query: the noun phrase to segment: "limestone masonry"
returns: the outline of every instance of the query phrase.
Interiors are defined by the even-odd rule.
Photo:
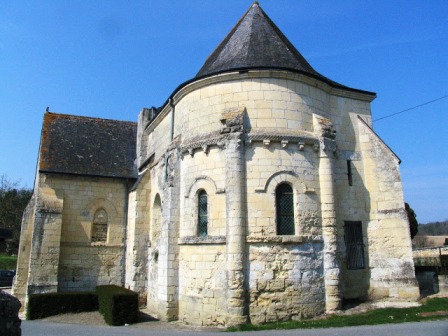
[[[157,318],[199,325],[230,326],[246,322],[259,323],[306,318],[340,309],[342,301],[347,299],[394,300],[417,300],[419,292],[415,277],[408,223],[404,205],[398,158],[373,131],[370,104],[376,94],[341,85],[317,73],[255,2],[211,55],[195,77],[179,86],[162,107],[142,109],[136,123],[49,113],[45,113],[33,197],[24,214],[17,273],[13,293],[26,305],[28,295],[34,293],[91,290],[102,284],[122,285],[139,293],[142,301]]]

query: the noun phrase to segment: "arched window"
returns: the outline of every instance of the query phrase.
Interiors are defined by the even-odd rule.
[[[152,212],[153,210],[152,219],[152,225],[150,229],[151,235],[151,241],[156,243],[157,239],[159,239],[161,234],[162,218],[161,198],[160,197],[158,193],[155,197]]]
[[[198,194],[198,219],[197,232],[198,236],[207,236],[208,232],[208,196],[205,190],[201,190]]]
[[[276,211],[277,233],[279,235],[295,235],[294,214],[294,206],[293,191],[291,186],[287,183],[283,183],[277,186],[275,194],[276,198]]]
[[[108,222],[108,217],[107,212],[103,209],[101,208],[96,211],[94,215],[92,226],[92,236],[91,241],[94,242],[107,242]]]

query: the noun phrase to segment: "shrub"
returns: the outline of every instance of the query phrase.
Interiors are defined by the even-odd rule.
[[[30,294],[26,314],[28,319],[32,320],[65,313],[71,313],[86,312],[98,310],[98,298],[96,292],[73,292],[71,293],[58,293]]]
[[[116,326],[120,325],[129,324],[137,322],[139,309],[138,308],[138,295],[137,293],[119,286],[111,285],[104,285],[102,286],[97,286],[96,290],[98,295],[99,306],[99,310],[107,324]]]

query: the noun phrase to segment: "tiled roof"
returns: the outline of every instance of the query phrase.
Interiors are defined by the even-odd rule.
[[[136,153],[136,138],[137,124],[132,122],[75,116],[46,112],[44,118],[41,140],[39,170],[43,172],[63,173],[68,174],[97,176],[127,178],[137,178],[137,170],[135,165]]]
[[[200,78],[231,71],[238,71],[254,69],[273,69],[286,70],[305,74],[323,81],[334,87],[357,91],[362,91],[347,87],[333,81],[323,76],[313,69],[310,65],[261,8],[257,2],[254,3],[238,22],[230,32],[208,58],[203,66],[197,74],[195,78]]]

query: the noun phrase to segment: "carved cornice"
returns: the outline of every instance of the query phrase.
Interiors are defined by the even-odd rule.
[[[314,150],[318,150],[319,146],[319,140],[316,138],[308,135],[302,134],[283,134],[267,132],[259,132],[250,133],[246,134],[244,139],[247,145],[250,145],[254,142],[263,142],[264,146],[268,146],[272,143],[281,143],[283,149],[289,145],[296,145],[300,151],[304,150],[304,146],[308,145],[312,146]]]
[[[194,150],[198,149],[202,149],[207,154],[210,146],[217,146],[222,149],[225,147],[225,142],[240,136],[233,133],[229,133],[221,135],[216,136],[216,132],[211,134],[207,134],[199,138],[192,139],[192,140],[187,142],[179,148],[181,152],[184,156],[187,153],[192,156],[194,155]]]
[[[283,149],[291,145],[295,145],[299,151],[303,151],[306,145],[312,146],[313,150],[316,151],[320,148],[319,139],[303,132],[292,133],[286,134],[282,133],[266,132],[258,130],[259,131],[244,134],[242,138],[246,145],[250,145],[255,142],[263,142],[266,147],[274,143],[281,143]],[[203,135],[199,137],[195,137],[187,140],[181,145],[180,150],[182,154],[189,153],[187,154],[194,155],[194,150],[201,149],[207,153],[210,146],[217,146],[222,149],[225,148],[226,141],[238,139],[241,135],[241,132],[220,134],[217,132],[211,132]]]

